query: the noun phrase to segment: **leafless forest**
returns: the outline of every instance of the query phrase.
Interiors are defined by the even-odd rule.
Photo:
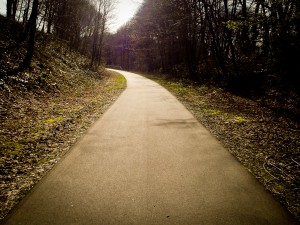
[[[22,31],[15,45],[27,41],[28,47],[26,56],[20,67],[29,67],[34,45],[35,30],[54,35],[68,43],[70,47],[91,58],[90,67],[102,64],[120,67],[127,70],[164,73],[174,76],[201,82],[211,83],[249,96],[262,94],[276,90],[285,90],[297,92],[299,85],[297,78],[299,73],[300,13],[300,2],[296,0],[165,0],[145,0],[137,14],[115,34],[110,34],[106,28],[115,4],[114,0],[7,0],[7,17],[11,22],[16,21],[22,24]],[[13,49],[13,43],[0,49],[1,53],[9,49]]]
[[[300,109],[299,57],[300,49],[300,0],[145,0],[133,18],[114,33],[110,32],[109,25],[114,19],[114,11],[117,0],[7,0],[6,16],[0,16],[0,211],[0,221],[18,202],[44,173],[33,173],[41,167],[48,168],[51,163],[49,157],[62,150],[59,146],[70,142],[72,135],[80,130],[81,117],[87,117],[90,111],[97,111],[99,105],[104,105],[116,98],[125,87],[124,78],[110,75],[103,68],[107,67],[139,72],[159,81],[177,96],[213,134],[217,136],[228,148],[299,221],[300,215],[299,199],[300,155],[299,121]],[[121,87],[111,86],[109,82],[122,83]],[[57,143],[57,137],[61,138],[61,142]]]

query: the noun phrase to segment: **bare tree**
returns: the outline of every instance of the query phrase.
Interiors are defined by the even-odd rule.
[[[28,22],[27,25],[29,32],[29,37],[27,51],[26,55],[21,65],[19,66],[22,68],[29,68],[31,64],[31,62],[33,55],[35,43],[36,24],[37,19],[38,15],[38,10],[39,0],[33,0],[31,14]]]
[[[101,62],[102,55],[103,41],[106,28],[108,19],[111,12],[112,12],[114,5],[114,1],[112,0],[96,0],[95,3],[94,3],[97,9],[96,16],[95,14],[94,21],[93,40],[91,56],[91,61],[90,66],[93,67],[99,65]]]
[[[7,4],[6,2],[7,6],[6,11],[7,18],[14,20],[15,20],[16,16],[17,8],[18,4],[18,0],[7,0]]]

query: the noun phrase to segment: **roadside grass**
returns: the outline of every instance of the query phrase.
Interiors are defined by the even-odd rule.
[[[193,112],[199,112],[207,116],[214,117],[218,116],[223,118],[228,123],[246,123],[247,121],[246,116],[236,110],[233,111],[221,109],[222,107],[215,104],[210,104],[210,102],[207,98],[207,95],[216,94],[223,91],[222,89],[210,87],[202,86],[194,86],[190,83],[180,81],[176,80],[171,80],[163,76],[159,77],[154,75],[144,74],[144,76],[149,78],[157,82],[166,88],[178,98]]]
[[[300,222],[300,179],[299,130],[299,121],[296,121],[292,118],[278,114],[274,111],[259,104],[258,102],[238,96],[215,87],[203,85],[198,85],[192,82],[184,80],[180,80],[163,76],[147,74],[142,75],[155,81],[164,87],[180,100],[183,105],[207,128],[239,162],[262,183],[267,190],[271,192],[276,199]]]
[[[86,82],[81,83],[80,87],[73,85],[71,89],[76,89],[76,91],[66,90],[62,93],[55,93],[41,95],[31,93],[25,97],[20,92],[2,106],[6,111],[6,116],[1,120],[0,147],[1,152],[0,165],[1,172],[0,195],[1,200],[0,207],[0,220],[4,218],[9,212],[28,192],[59,160],[86,131],[96,119],[98,119],[115,100],[126,87],[126,81],[123,76],[115,72],[109,71],[95,79],[90,77],[86,77]]]
[[[126,87],[126,79],[118,73],[101,68],[97,71],[92,71],[87,68],[88,59],[71,50],[65,44],[47,36],[47,42],[37,44],[37,50],[30,70],[0,79],[0,111],[1,119],[0,142],[0,222],[28,192],[60,159],[70,148],[105,111],[117,98]],[[6,55],[6,60],[13,65],[14,59]]]
[[[113,79],[113,84],[109,85],[107,88],[108,91],[115,90],[123,89],[124,87],[125,85],[126,87],[126,81],[125,77],[121,76],[115,76]],[[111,71],[109,72],[114,73],[115,73],[117,72]]]

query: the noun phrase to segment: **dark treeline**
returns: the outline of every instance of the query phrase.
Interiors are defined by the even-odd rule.
[[[36,29],[44,33],[52,34],[68,43],[70,47],[90,57],[91,58],[90,67],[98,66],[101,62],[103,41],[109,17],[114,5],[114,0],[7,0],[7,8],[6,15],[9,22],[11,32],[19,30],[19,36],[16,41],[12,46],[6,46],[0,50],[2,54],[12,51],[27,42],[27,53],[20,67],[29,68],[34,49]]]
[[[111,37],[109,46],[107,50],[107,64],[116,65],[128,70],[134,70],[165,73],[194,80],[213,83],[242,92],[252,92],[259,93],[259,88],[267,88],[271,86],[283,86],[287,89],[298,89],[297,77],[300,73],[299,67],[300,23],[300,0],[146,0],[134,18]]]

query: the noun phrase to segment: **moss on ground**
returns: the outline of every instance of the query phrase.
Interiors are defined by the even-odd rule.
[[[115,72],[107,71],[101,67],[96,71],[89,70],[87,66],[89,62],[87,58],[73,51],[66,45],[49,36],[45,36],[46,40],[38,40],[37,49],[31,69],[8,76],[0,79],[0,113],[1,119],[0,142],[0,222],[28,192],[59,160],[85,132],[105,111],[117,98],[126,87],[126,81],[123,76]],[[3,58],[12,67],[16,66],[12,57],[8,54]],[[10,69],[6,67],[1,69]]]

